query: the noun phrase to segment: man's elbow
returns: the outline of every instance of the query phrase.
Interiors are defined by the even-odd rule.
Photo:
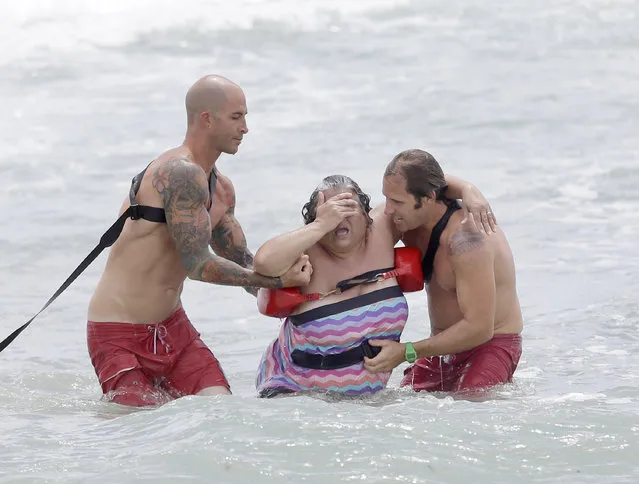
[[[494,334],[494,324],[493,320],[486,320],[484,321],[476,321],[476,324],[474,326],[476,329],[474,336],[476,347],[489,341],[493,338]]]
[[[183,254],[182,257],[182,266],[187,278],[194,281],[205,281],[205,275],[211,272],[210,267],[211,260],[202,261],[191,256]]]
[[[489,341],[493,338],[494,334],[494,329],[491,327],[483,332],[481,335],[482,343],[479,344],[483,344]]]
[[[204,280],[203,275],[203,271],[201,270],[195,269],[190,271],[189,272],[188,270],[186,275],[188,279],[195,281],[200,281],[200,282]]]

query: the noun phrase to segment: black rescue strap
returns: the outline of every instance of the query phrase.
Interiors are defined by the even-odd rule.
[[[147,168],[132,179],[129,196],[131,205],[102,236],[98,244],[80,264],[39,311],[30,319],[24,324],[18,328],[0,343],[0,353],[13,342],[17,336],[29,326],[33,320],[49,306],[63,291],[67,289],[70,285],[98,256],[104,249],[110,247],[118,238],[122,231],[127,218],[136,220],[141,218],[152,222],[161,223],[165,223],[166,221],[164,210],[161,208],[142,205],[138,205],[135,198],[140,187],[141,182]]]
[[[433,273],[435,256],[440,244],[440,238],[449,220],[453,213],[461,208],[456,199],[449,204],[445,213],[437,223],[432,230],[426,253],[422,261],[422,269],[426,285],[431,280]]]
[[[306,368],[320,370],[335,369],[347,367],[362,362],[365,356],[369,358],[373,358],[381,351],[380,347],[370,345],[368,341],[364,341],[358,346],[346,351],[336,354],[320,355],[322,354],[313,354],[299,350],[294,350],[291,354],[293,362],[297,365]]]
[[[291,353],[291,358],[296,365],[306,368],[324,370],[342,368],[363,362],[364,356],[374,358],[382,349],[372,345],[365,339],[360,345],[339,353],[322,355],[294,349]],[[339,306],[342,311],[347,311],[380,301],[380,297],[388,298],[404,296],[400,286],[391,286],[350,299],[312,309],[303,313],[289,317],[291,321],[296,327],[312,321],[335,314],[335,306]],[[366,275],[379,272],[379,270],[364,274]]]
[[[18,328],[0,343],[0,353],[15,340],[17,336],[29,326],[33,320],[49,306],[98,256],[103,250],[113,245],[121,233],[127,218],[134,220],[142,219],[157,223],[166,223],[166,216],[163,208],[141,205],[137,204],[136,197],[144,175],[149,165],[144,170],[132,179],[129,195],[130,206],[125,211],[116,221],[102,236],[98,244],[80,264],[46,303],[35,315],[24,324]],[[211,173],[209,181],[210,197],[210,203],[212,204],[217,178],[215,167]]]
[[[338,282],[336,286],[340,292],[344,292],[347,290],[362,284],[367,284],[375,282],[378,282],[378,275],[394,270],[394,267],[390,267],[366,272],[362,274],[355,277]]]

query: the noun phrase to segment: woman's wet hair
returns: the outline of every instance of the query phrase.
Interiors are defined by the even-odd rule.
[[[320,192],[332,189],[347,189],[352,191],[359,203],[366,217],[368,227],[373,223],[369,213],[371,209],[370,204],[370,196],[364,193],[356,182],[347,176],[341,175],[332,175],[325,178],[321,182],[312,193],[308,202],[302,207],[302,214],[305,224],[309,224],[316,219],[317,211],[317,207]]]

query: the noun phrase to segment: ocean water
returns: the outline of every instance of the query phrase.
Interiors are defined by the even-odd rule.
[[[0,334],[3,338],[37,311],[112,223],[132,177],[161,151],[182,142],[185,128],[183,97],[190,84],[205,73],[220,73],[240,83],[248,98],[250,132],[236,157],[223,156],[217,166],[234,180],[238,201],[237,214],[253,250],[271,236],[301,224],[300,209],[321,177],[339,172],[355,178],[376,202],[381,202],[381,175],[387,162],[402,149],[420,147],[436,155],[446,171],[473,181],[488,196],[515,254],[520,298],[525,317],[524,352],[513,383],[497,389],[487,402],[460,401],[440,395],[414,394],[398,387],[402,366],[395,371],[388,390],[367,399],[338,399],[321,395],[258,400],[253,382],[261,353],[277,333],[280,321],[258,315],[253,298],[240,289],[187,282],[183,302],[192,320],[221,362],[235,394],[228,398],[187,397],[150,411],[122,411],[104,402],[86,350],[86,307],[105,260],[104,254],[0,356],[0,483],[166,482],[263,483],[277,482],[540,483],[639,483],[639,301],[639,211],[639,3],[635,0],[551,0],[541,3],[520,0],[483,6],[457,0],[382,0],[162,1],[2,0],[0,38]],[[423,294],[409,294],[411,314],[403,339],[415,340],[428,334],[428,318]]]

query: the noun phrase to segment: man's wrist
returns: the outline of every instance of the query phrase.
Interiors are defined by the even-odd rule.
[[[281,277],[277,277],[267,276],[261,274],[254,271],[253,272],[252,282],[245,286],[250,286],[258,288],[274,289],[278,289],[284,287],[284,282]]]
[[[414,363],[417,358],[417,353],[412,342],[409,342],[405,343],[405,353],[404,351],[405,360],[409,363]]]

